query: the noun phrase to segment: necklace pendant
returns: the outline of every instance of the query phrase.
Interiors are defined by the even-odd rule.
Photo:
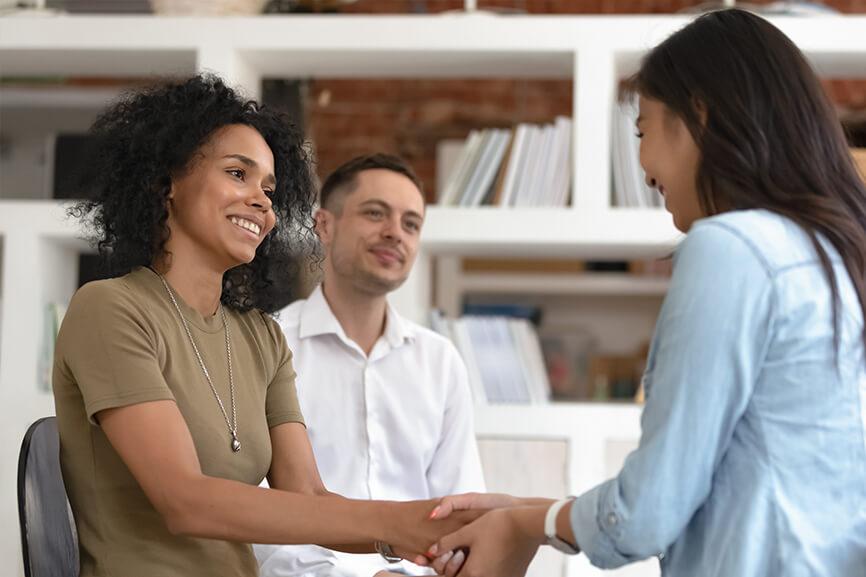
[[[239,452],[241,448],[241,444],[235,434],[232,434],[231,449],[235,453]]]

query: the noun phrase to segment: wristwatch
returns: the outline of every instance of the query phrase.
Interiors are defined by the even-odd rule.
[[[396,555],[390,545],[386,543],[379,541],[375,541],[374,546],[376,551],[389,563],[396,563],[402,561],[402,558]]]
[[[574,500],[573,498],[568,498],[556,502],[550,506],[545,516],[544,531],[548,544],[564,554],[574,555],[580,552],[578,548],[557,536],[556,531],[556,519],[559,512],[563,507]]]

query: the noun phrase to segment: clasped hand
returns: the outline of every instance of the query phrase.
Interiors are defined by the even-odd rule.
[[[441,538],[427,552],[426,556],[419,556],[413,559],[416,564],[432,566],[438,574],[451,577],[522,577],[543,541],[543,520],[546,507],[529,505],[510,495],[470,493],[443,498],[430,515],[430,519],[445,520],[467,512],[475,512],[480,516]]]

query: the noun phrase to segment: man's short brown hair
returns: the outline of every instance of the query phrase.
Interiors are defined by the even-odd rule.
[[[345,195],[353,191],[357,184],[357,175],[361,172],[368,170],[379,169],[388,170],[405,176],[414,183],[424,199],[423,185],[409,164],[399,157],[383,153],[377,153],[356,157],[343,164],[333,171],[326,179],[320,191],[320,207],[338,214],[342,208],[342,201]]]

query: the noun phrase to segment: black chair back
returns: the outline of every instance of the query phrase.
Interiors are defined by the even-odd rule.
[[[79,577],[78,539],[74,521],[62,477],[59,458],[59,439],[55,417],[45,417],[33,423],[26,432],[20,451],[18,467],[18,503],[25,577]]]

